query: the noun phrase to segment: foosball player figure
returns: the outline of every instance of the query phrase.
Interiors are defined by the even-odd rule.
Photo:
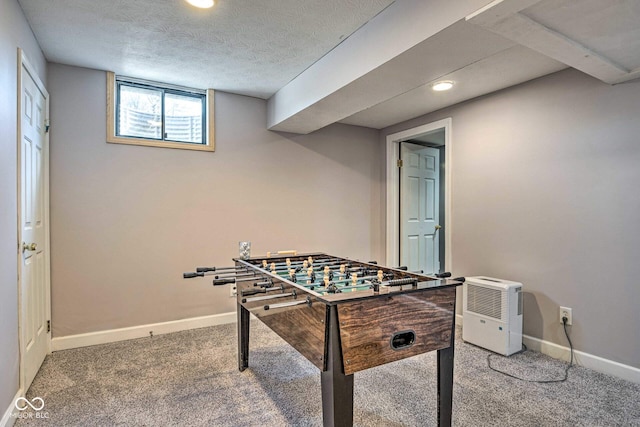
[[[289,278],[292,282],[297,283],[297,281],[296,270],[292,268],[289,268]]]
[[[340,293],[342,292],[332,281],[326,289],[328,293]]]
[[[380,289],[380,281],[376,278],[375,278],[371,280],[371,289],[375,292],[373,293],[378,293]]]
[[[315,283],[315,279],[316,279],[315,273],[312,266],[307,269],[307,275],[308,277],[307,284],[311,284]]]
[[[333,272],[329,266],[325,266],[324,269],[324,276],[328,276],[329,278],[329,280],[333,280],[334,274],[333,276]]]

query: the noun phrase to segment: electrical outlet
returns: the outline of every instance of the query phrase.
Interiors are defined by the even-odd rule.
[[[236,297],[237,293],[237,287],[235,283],[232,283],[230,287],[230,296],[231,298]]]
[[[567,307],[563,307],[561,306],[559,310],[559,317],[561,325],[564,322],[562,321],[563,317],[567,317],[567,325],[572,325],[572,309]]]

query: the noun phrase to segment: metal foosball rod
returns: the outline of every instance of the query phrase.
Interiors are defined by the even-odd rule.
[[[187,272],[183,273],[183,279],[209,276],[214,276],[212,283],[214,287],[217,286],[229,284],[233,284],[239,281],[254,280],[258,277],[256,271],[249,271],[245,268],[239,268],[233,267],[233,271],[230,267],[223,267],[219,268],[215,267],[199,267],[196,272]]]
[[[393,286],[416,285],[419,281],[415,278],[409,278],[395,279],[381,282],[377,281],[377,278],[374,278],[375,281],[357,283],[350,286],[346,286],[336,287],[334,282],[327,286],[320,286],[317,291],[331,293],[341,293],[345,291],[351,291],[372,289],[376,292],[378,292],[380,286]]]
[[[352,282],[353,284],[353,278],[347,278],[343,279],[331,280],[330,283],[336,284]],[[364,276],[362,277],[356,277],[356,281],[361,281],[364,285],[364,281],[368,280],[377,279],[377,276]],[[297,283],[299,284],[306,287],[306,286],[317,285],[315,286],[322,285],[323,285],[323,282],[320,282],[316,283]]]
[[[241,277],[254,276],[254,273],[236,273],[232,272],[224,273],[220,273],[216,274],[215,272],[187,272],[183,273],[183,278],[190,278],[201,277],[214,276],[214,279],[225,278],[236,277],[240,278]]]
[[[341,263],[329,263],[317,267],[313,266],[309,266],[308,268],[301,270],[297,268],[295,269],[291,268],[287,271],[276,271],[277,274],[286,273],[291,276],[292,269],[297,275],[310,274],[310,272],[317,273],[323,272],[325,274],[334,274],[338,273],[341,275],[356,273],[360,274],[364,272],[378,271],[375,269],[360,267],[353,267],[349,264]]]
[[[292,262],[288,257],[284,263],[280,262],[274,262],[270,263],[266,260],[262,260],[262,268],[267,269],[274,266],[276,270],[285,270],[292,267],[298,267],[302,266],[305,269],[312,266],[315,268],[327,265],[339,265],[344,264],[350,266],[353,261],[349,260],[336,260],[333,258],[322,258],[314,259],[310,256],[305,260]],[[377,265],[377,261],[368,261],[369,264]],[[366,268],[365,266],[357,268]]]
[[[213,266],[215,267],[198,267],[196,268],[196,272],[212,272],[219,271],[236,270],[238,269],[234,266],[228,267],[217,267]]]
[[[312,301],[310,297],[305,298],[307,299],[296,301],[286,302],[267,305],[264,306],[264,310],[267,311],[271,309],[274,309],[290,307],[305,304],[309,306],[313,305],[312,304]]]
[[[285,272],[292,268],[299,270],[307,270],[308,268],[312,268],[317,271],[322,269],[327,266],[336,268],[343,264],[338,261],[334,261],[330,262],[322,263],[307,264],[293,265],[289,267],[285,266],[276,267],[270,266],[263,269],[273,272]]]
[[[247,276],[256,273],[251,271],[246,267],[240,267],[236,266],[230,267],[218,267],[215,266],[211,267],[197,267],[195,272],[189,272],[183,273],[183,278],[189,278],[211,276],[215,276],[215,279],[223,278],[227,278],[232,276],[237,277]]]
[[[294,289],[294,291],[286,293],[275,294],[262,296],[251,297],[247,298],[243,298],[242,302],[245,303],[253,302],[258,301],[265,301],[271,299],[281,298],[285,297],[289,297],[291,296],[295,298],[297,294]]]
[[[274,271],[270,272],[284,278],[289,278],[294,274],[301,279],[304,276],[310,275],[311,273],[320,275],[333,273],[334,276],[340,271],[339,274],[344,275],[346,270],[331,270],[330,266],[324,266],[324,268],[317,268],[309,267],[305,269],[296,269],[292,268],[287,271],[286,270]],[[361,270],[349,270],[348,273],[354,272],[359,273]],[[329,270],[325,269],[329,268]]]
[[[353,267],[352,261],[348,260],[340,260],[328,259],[325,261],[320,261],[316,260],[312,263],[307,260],[303,261],[301,266],[300,262],[292,263],[287,263],[287,267],[273,263],[269,266],[265,259],[262,266],[265,269],[271,269],[271,271],[276,273],[285,272],[294,267],[298,270],[302,269],[306,270],[311,267],[316,271],[320,270],[327,267],[340,267],[344,266],[352,272],[357,272],[361,270],[376,270],[376,268],[363,265],[364,266],[359,266]],[[377,265],[377,261],[368,261],[369,264]]]
[[[401,286],[410,284],[414,285],[418,283],[418,279],[416,278],[402,278],[400,279],[396,279],[385,281],[379,283],[380,286]]]
[[[343,286],[338,288],[333,292],[329,293],[341,292],[351,290],[351,291],[356,290],[363,287],[373,289],[379,289],[379,286],[394,286],[415,285],[418,283],[418,279],[414,278],[403,278],[399,279],[395,279],[386,281],[378,282],[372,282],[359,284],[355,284],[351,286]],[[322,287],[320,290],[323,291]]]
[[[327,288],[322,287],[321,289],[318,289],[318,291],[328,293],[341,293],[345,291],[367,290],[372,288],[372,284],[368,283],[362,283],[364,284],[360,284],[352,286],[345,286],[337,288],[336,288],[334,292],[332,292]]]
[[[332,281],[334,276],[340,277],[339,281],[346,281],[354,275],[361,275],[365,277],[379,277],[379,280],[387,279],[391,279],[394,277],[394,273],[384,273],[383,270],[370,268],[348,268],[346,265],[342,264],[339,270],[335,271],[331,270],[329,267],[325,267],[323,273],[324,276],[328,276]],[[304,273],[296,273],[290,269],[288,277],[292,279],[295,275],[296,280],[299,278],[305,281]],[[306,273],[307,278],[312,277],[315,273],[315,271],[309,268]]]
[[[256,274],[255,276],[245,277],[238,278],[237,277],[236,282],[242,282],[255,280],[264,278],[265,277],[260,274]]]
[[[283,263],[283,261],[272,261],[273,264],[274,262],[277,266],[278,265],[286,264],[287,266],[301,264],[305,262],[305,261],[310,264],[312,264],[318,262],[323,262],[325,261],[335,259],[333,258],[324,256],[320,258],[315,259],[311,256],[309,256],[305,259],[296,261],[292,261],[288,256]],[[266,260],[263,260],[261,264],[270,263]]]
[[[240,282],[247,280],[255,280],[256,277],[254,276],[246,278],[240,278],[233,276],[224,277],[220,277],[216,276],[213,280],[213,286]]]
[[[261,293],[265,293],[278,290],[284,291],[284,286],[280,285],[281,286],[274,286],[267,288],[252,288],[241,290],[241,296],[243,297],[255,295]]]
[[[298,262],[276,263],[275,262],[269,263],[265,260],[262,261],[261,268],[265,270],[274,271],[287,271],[291,268],[300,268],[306,269],[310,267],[318,268],[322,268],[326,265],[337,265],[342,262],[329,259],[312,260],[310,256],[309,260],[306,260]]]

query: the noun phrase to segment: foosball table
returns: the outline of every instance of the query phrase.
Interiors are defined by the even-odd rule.
[[[321,371],[321,388],[324,426],[353,426],[353,404],[354,374],[363,370],[427,352],[437,351],[437,417],[439,426],[451,426],[456,287],[462,284],[465,278],[451,279],[425,275],[400,268],[381,267],[373,262],[362,262],[319,253],[291,256],[281,255],[234,260],[233,278],[217,276],[213,284],[235,283],[237,291],[238,359],[239,370],[243,371],[249,366],[249,337],[250,313],[254,315],[299,352]],[[215,270],[215,268],[202,268],[198,276]]]

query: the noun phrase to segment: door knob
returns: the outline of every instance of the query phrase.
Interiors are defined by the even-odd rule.
[[[23,250],[23,252],[28,251],[35,251],[37,248],[37,244],[35,243],[28,244],[23,242],[22,248]]]
[[[440,230],[442,227],[439,225],[435,225],[435,230]]]

